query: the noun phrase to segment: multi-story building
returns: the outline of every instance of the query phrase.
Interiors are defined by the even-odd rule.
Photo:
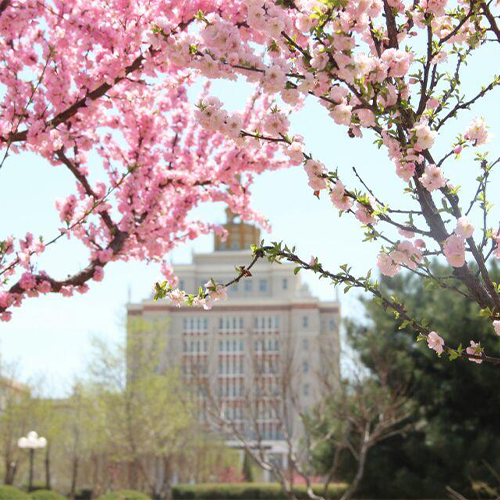
[[[261,259],[252,269],[252,275],[231,286],[228,291],[229,300],[215,303],[210,311],[192,307],[177,307],[166,301],[145,300],[138,304],[128,304],[128,317],[139,316],[146,320],[169,320],[165,333],[169,338],[165,354],[167,365],[178,365],[186,380],[196,381],[201,389],[201,399],[204,404],[217,405],[216,411],[220,412],[242,436],[264,443],[271,454],[286,456],[286,440],[300,435],[300,425],[293,410],[285,423],[281,410],[285,403],[299,404],[306,410],[312,407],[321,395],[322,376],[338,379],[340,346],[339,333],[340,308],[338,301],[322,302],[311,294],[308,288],[294,272],[294,264],[273,264]],[[235,266],[247,265],[251,260],[250,245],[259,243],[259,230],[252,225],[236,221],[229,215],[226,240],[215,237],[215,252],[206,254],[194,254],[192,264],[176,266],[175,270],[179,280],[179,288],[193,294],[212,277],[218,283],[227,283],[236,276]],[[237,446],[235,438],[227,440],[230,445]]]

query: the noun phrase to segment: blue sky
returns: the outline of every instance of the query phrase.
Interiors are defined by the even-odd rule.
[[[84,372],[90,353],[90,337],[99,335],[118,340],[123,333],[124,307],[129,295],[134,302],[150,295],[153,283],[160,277],[157,267],[131,261],[131,263],[114,263],[107,267],[104,282],[91,284],[89,293],[68,299],[55,295],[27,300],[20,309],[15,309],[12,322],[0,324],[0,357],[16,364],[23,379],[44,376],[46,391],[61,394],[70,386],[74,376]],[[334,270],[344,263],[352,264],[354,273],[362,274],[374,266],[378,244],[362,243],[363,236],[358,223],[350,216],[339,217],[325,196],[319,201],[313,196],[302,167],[294,167],[286,170],[266,173],[256,180],[254,191],[254,207],[269,218],[274,232],[265,239],[282,240],[296,246],[299,254],[307,258],[315,254],[328,269]],[[60,225],[53,201],[72,192],[74,188],[73,178],[61,167],[54,167],[30,153],[10,157],[0,172],[0,239],[10,234],[21,235],[29,231],[51,237]],[[334,126],[325,109],[309,98],[306,107],[292,116],[292,132],[302,134],[306,139],[307,150],[333,170],[336,166],[345,183],[352,187],[354,179],[351,169],[354,165],[378,196],[396,206],[402,199],[403,182],[397,178],[385,151],[376,149],[368,135],[363,139],[348,139],[343,127]],[[499,94],[497,89],[473,111],[464,113],[461,121],[453,121],[438,141],[433,151],[444,152],[451,138],[458,132],[464,132],[472,116],[484,116],[496,136],[489,146],[491,157],[500,153],[498,105]],[[42,264],[55,275],[63,276],[74,272],[86,263],[86,252],[76,243],[61,240],[44,255]],[[474,181],[478,171],[472,152],[467,152],[460,161],[451,161],[445,165],[445,174],[462,186],[462,196],[469,201],[475,189]],[[463,80],[465,89],[472,94],[493,75],[492,54],[483,52],[469,67]],[[241,107],[251,88],[244,83],[219,82],[214,87],[214,94],[221,96],[231,110]],[[172,257],[173,264],[189,262],[193,251],[207,252],[212,250],[212,238],[208,236],[174,251]],[[318,282],[313,275],[302,274],[315,294],[326,300],[334,298],[334,289],[324,281]],[[223,206],[204,206],[192,214],[208,221],[224,222]],[[346,296],[340,294],[345,314],[352,316],[362,314],[353,292]],[[495,178],[489,193],[497,193],[500,183]],[[191,91],[194,100],[198,89]]]

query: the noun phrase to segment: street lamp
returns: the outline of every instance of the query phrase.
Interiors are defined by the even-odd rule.
[[[43,437],[39,437],[35,431],[30,431],[26,437],[21,437],[18,441],[18,446],[22,449],[29,449],[29,458],[30,462],[29,473],[29,479],[28,490],[32,492],[33,486],[34,464],[34,454],[36,449],[40,448],[45,448],[47,444],[47,440]]]

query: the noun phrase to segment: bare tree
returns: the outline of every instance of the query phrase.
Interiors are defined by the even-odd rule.
[[[323,350],[326,355],[314,374],[316,381],[311,400],[302,394],[301,373],[296,358],[297,348],[288,340],[278,354],[261,346],[246,354],[253,367],[252,376],[248,376],[245,390],[232,406],[218,382],[194,365],[190,369],[191,383],[199,388],[205,418],[208,426],[230,439],[236,440],[240,446],[264,471],[268,471],[281,486],[289,499],[295,499],[294,480],[299,477],[305,484],[308,497],[313,500],[328,499],[330,486],[336,480],[341,457],[350,453],[356,462],[355,476],[344,492],[341,500],[349,500],[357,489],[363,476],[369,450],[377,443],[403,431],[409,412],[407,395],[408,385],[404,380],[399,384],[389,383],[389,369],[383,359],[378,360],[376,373],[372,375],[357,369],[348,378],[341,380],[338,366],[334,367],[329,362],[327,349]],[[272,426],[274,436],[285,444],[284,460],[276,460],[269,447],[269,435],[267,426]],[[326,444],[334,448],[333,460],[325,472],[318,467],[317,452]],[[338,365],[338,356],[329,359]],[[319,479],[323,487],[316,488]],[[230,408],[239,408],[236,412]]]

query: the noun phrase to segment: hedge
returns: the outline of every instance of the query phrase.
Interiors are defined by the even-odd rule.
[[[4,486],[0,486],[0,500],[30,500],[29,495],[15,487],[6,485],[2,485]]]
[[[138,491],[132,490],[118,490],[120,491],[111,492],[99,497],[99,500],[152,500],[147,495]]]
[[[65,497],[58,493],[52,490],[40,489],[41,490],[36,490],[30,493],[30,496],[32,500],[66,500]]]
[[[278,483],[240,483],[232,484],[206,483],[208,484],[186,485],[180,485],[173,487],[173,498],[176,500],[285,500],[288,498]],[[330,498],[338,500],[348,485],[342,484],[336,484],[329,487]],[[308,499],[305,485],[299,485],[294,487],[294,493],[298,499]],[[313,489],[316,494],[321,495],[323,491],[323,485],[319,484],[313,486]]]

